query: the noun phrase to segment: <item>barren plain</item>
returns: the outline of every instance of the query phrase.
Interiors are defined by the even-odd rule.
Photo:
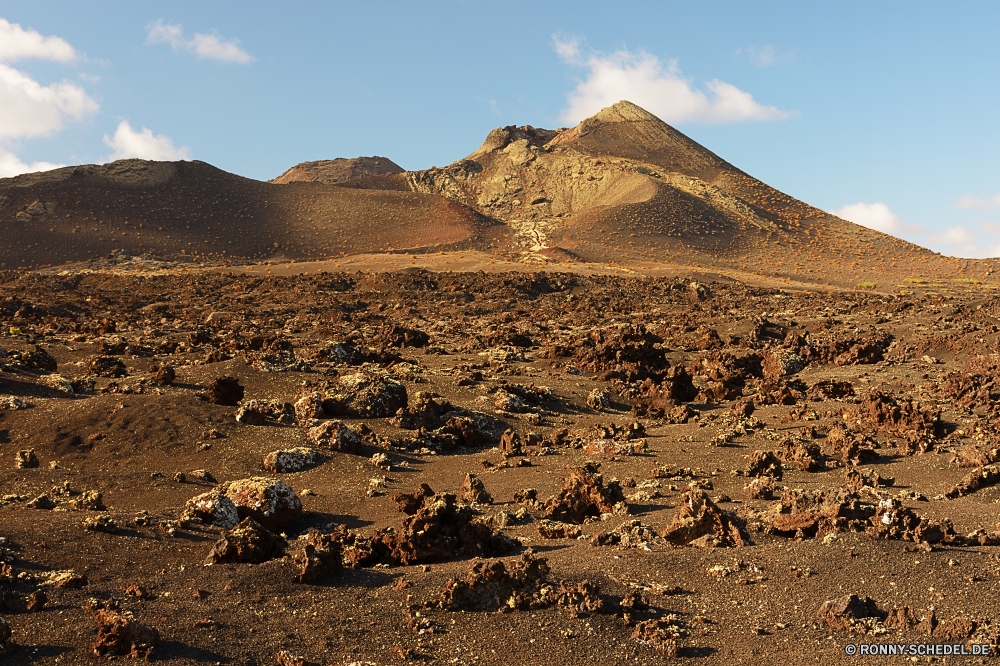
[[[442,169],[399,173],[391,161],[308,163],[267,184],[240,178],[201,163],[116,162],[0,180],[0,409],[0,657],[4,664],[64,664],[135,658],[171,664],[657,664],[676,659],[693,663],[986,663],[1000,651],[1000,434],[997,430],[1000,313],[992,262],[947,258],[831,216],[761,184],[636,106],[623,101],[572,129],[501,128],[470,156]],[[890,644],[962,645],[972,656],[848,656],[847,645]]]

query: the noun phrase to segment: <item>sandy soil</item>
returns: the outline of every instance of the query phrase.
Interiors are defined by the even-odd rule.
[[[663,663],[670,653],[694,663],[897,663],[899,658],[846,657],[845,645],[861,643],[968,643],[997,645],[1000,524],[996,411],[1000,305],[987,285],[965,283],[953,293],[899,295],[769,288],[688,275],[682,267],[583,270],[570,264],[533,268],[457,251],[448,255],[369,255],[336,262],[185,270],[177,275],[116,271],[0,274],[0,489],[0,592],[14,650],[4,664],[82,663],[110,649],[93,613],[124,613],[159,632],[153,656],[162,663],[275,664],[283,651],[318,664]],[[187,501],[222,484],[252,477],[276,478],[295,491],[303,509],[299,516],[257,515],[288,543],[249,562],[204,563],[225,529],[184,512]],[[312,468],[277,473],[263,469],[267,453],[298,448],[319,454]],[[310,528],[321,555],[332,547],[328,576],[297,583]],[[493,563],[503,562],[509,575],[522,557],[545,557],[549,572],[512,588]],[[414,493],[423,482],[439,494],[412,518],[399,511],[393,493]],[[361,445],[311,438],[311,428],[340,421],[359,435]],[[594,484],[574,501],[581,521],[560,502],[575,480]],[[852,594],[874,600],[823,614],[821,604]],[[223,377],[234,377],[244,392],[239,405],[224,403]],[[447,429],[442,412],[468,418],[478,436]],[[477,475],[489,497],[462,492],[468,474]],[[393,416],[400,384],[409,411]],[[484,560],[495,578],[467,572]],[[87,611],[90,598],[106,611]]]

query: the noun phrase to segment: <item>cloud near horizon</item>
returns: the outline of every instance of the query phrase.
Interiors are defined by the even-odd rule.
[[[128,122],[123,120],[119,124],[113,137],[104,134],[104,143],[114,151],[105,158],[107,162],[123,159],[134,158],[163,161],[186,160],[191,160],[191,149],[186,146],[176,147],[171,139],[164,135],[154,135],[152,130],[144,127],[138,132],[134,130]]]
[[[255,61],[255,57],[250,54],[240,46],[240,40],[235,38],[225,39],[215,31],[209,34],[195,33],[190,39],[186,38],[181,24],[167,24],[161,18],[147,25],[147,44],[168,43],[174,51],[183,50],[193,53],[200,58],[204,58],[239,64],[247,64]]]
[[[1000,193],[987,199],[971,197],[972,196],[963,196],[951,206],[960,209],[967,209],[971,208],[978,209],[1000,209]]]
[[[843,219],[865,227],[891,235],[896,236],[916,229],[905,226],[897,215],[893,213],[885,203],[881,202],[870,204],[859,202],[828,212]]]
[[[706,123],[728,123],[750,121],[779,121],[795,117],[798,113],[760,104],[748,93],[731,84],[716,79],[706,82],[704,91],[693,87],[691,79],[684,77],[676,60],[661,61],[657,56],[641,51],[635,53],[622,49],[609,55],[596,52],[582,54],[579,39],[557,36],[553,37],[553,47],[562,62],[589,70],[585,79],[567,96],[568,106],[562,113],[562,121],[575,124],[604,108],[622,100],[631,101],[669,123],[697,122]]]
[[[977,219],[974,226],[951,226],[944,232],[933,234],[925,228],[918,225],[906,225],[883,201],[870,204],[859,202],[829,212],[847,221],[900,238],[906,236],[918,244],[946,255],[964,258],[983,258],[1000,257],[1000,224],[985,220]]]
[[[27,30],[0,17],[0,177],[10,177],[29,172],[47,170],[64,165],[45,161],[24,163],[10,147],[10,143],[36,137],[50,136],[62,130],[67,122],[83,120],[99,111],[100,105],[79,85],[66,81],[43,85],[26,73],[11,66],[7,63],[25,59],[38,59],[67,64],[78,59],[79,55],[69,43],[59,37],[43,36],[35,30]]]

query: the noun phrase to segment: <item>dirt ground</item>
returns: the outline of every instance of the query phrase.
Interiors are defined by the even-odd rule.
[[[1000,302],[986,285],[967,284],[951,293],[884,294],[768,288],[732,281],[739,276],[650,274],[608,268],[597,275],[562,265],[529,272],[428,272],[418,258],[397,253],[320,265],[288,264],[162,274],[121,272],[0,273],[0,615],[11,631],[3,664],[84,663],[113,652],[170,664],[501,664],[660,663],[673,658],[699,663],[898,663],[899,657],[846,656],[848,643],[986,644],[997,655],[1000,570],[1000,475],[996,412]],[[189,499],[215,491],[215,509],[192,511]],[[989,657],[920,657],[920,661],[984,663]],[[468,269],[457,253],[437,269]],[[237,480],[263,478],[237,492]]]

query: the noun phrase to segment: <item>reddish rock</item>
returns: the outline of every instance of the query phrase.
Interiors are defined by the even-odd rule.
[[[103,377],[118,378],[127,376],[127,368],[121,360],[112,356],[98,356],[88,359],[86,366],[87,374]]]
[[[667,617],[648,620],[639,622],[630,637],[634,641],[652,648],[660,655],[669,658],[675,658],[678,654],[678,639],[690,635],[686,626],[678,616],[672,614]]]
[[[550,498],[545,503],[546,517],[564,522],[580,524],[588,517],[599,517],[604,514],[624,515],[629,511],[620,487],[617,483],[604,484],[602,475],[598,472],[599,466],[588,462],[584,467],[571,469],[570,476],[565,482],[558,495]]]
[[[246,518],[233,529],[224,531],[222,538],[215,543],[205,561],[205,565],[224,563],[261,563],[282,556],[287,545],[286,540],[268,530],[252,519]]]
[[[39,468],[39,461],[35,453],[34,449],[26,449],[24,450],[20,450],[15,453],[15,468],[20,469]]]
[[[1000,465],[993,464],[980,467],[974,470],[961,479],[958,483],[945,489],[942,493],[949,498],[956,498],[970,494],[982,488],[994,485],[1000,482]]]
[[[737,517],[719,508],[715,504],[703,490],[690,490],[684,494],[682,502],[671,522],[661,534],[665,541],[677,545],[684,545],[700,547],[739,547],[755,545],[745,527]]]
[[[298,570],[298,583],[311,583],[318,582],[339,574],[343,572],[342,553],[340,543],[314,529],[310,529],[308,533],[304,547],[293,555],[292,560]]]
[[[574,539],[582,535],[582,531],[579,526],[546,519],[541,519],[536,525],[539,536],[543,539],[561,539],[570,538]]]
[[[829,450],[831,456],[839,459],[846,465],[859,465],[876,461],[879,456],[877,451],[879,444],[870,435],[849,431],[838,426],[831,429],[828,434],[825,443]]]
[[[766,476],[780,481],[783,475],[782,468],[782,461],[771,451],[755,451],[749,457],[748,463],[744,473],[748,477],[761,477]]]
[[[435,494],[428,484],[422,483],[417,491],[411,494],[397,493],[391,496],[390,500],[396,502],[398,510],[408,515],[414,515],[423,506],[424,498],[431,497]]]
[[[491,504],[493,500],[491,495],[487,492],[483,483],[476,475],[471,473],[466,475],[465,480],[459,492],[459,500],[466,502],[484,504]]]
[[[762,371],[765,378],[770,379],[793,375],[802,370],[805,366],[804,360],[797,354],[787,349],[779,347],[775,347],[764,352],[763,354]]]
[[[867,427],[890,433],[902,434],[907,432],[934,437],[939,426],[940,409],[922,406],[912,399],[896,398],[890,395],[874,391],[857,407],[856,417]]]
[[[170,364],[155,364],[150,366],[149,371],[152,375],[152,380],[161,385],[172,385],[176,378],[176,371]]]
[[[312,419],[321,419],[326,417],[323,405],[323,394],[314,391],[300,397],[294,402],[294,409],[296,417],[300,422],[305,422]]]
[[[596,411],[604,411],[610,408],[611,404],[611,397],[608,391],[597,388],[594,388],[589,394],[587,398],[587,405]]]
[[[155,648],[159,640],[159,633],[155,628],[138,622],[130,611],[119,610],[114,603],[105,604],[92,598],[85,606],[98,625],[98,637],[90,649],[95,656],[108,656],[140,658],[151,662]]]
[[[311,428],[307,432],[307,439],[315,447],[357,455],[362,454],[362,440],[359,434],[354,431],[343,422],[338,420],[330,420]]]
[[[522,454],[521,443],[521,439],[517,432],[512,429],[507,429],[501,437],[499,448],[501,456],[516,456]]]
[[[858,621],[868,618],[884,619],[887,614],[879,609],[875,601],[867,597],[859,597],[853,593],[831,600],[825,601],[818,610],[817,617],[820,623],[836,631],[859,631],[864,634],[866,629],[858,626]]]

